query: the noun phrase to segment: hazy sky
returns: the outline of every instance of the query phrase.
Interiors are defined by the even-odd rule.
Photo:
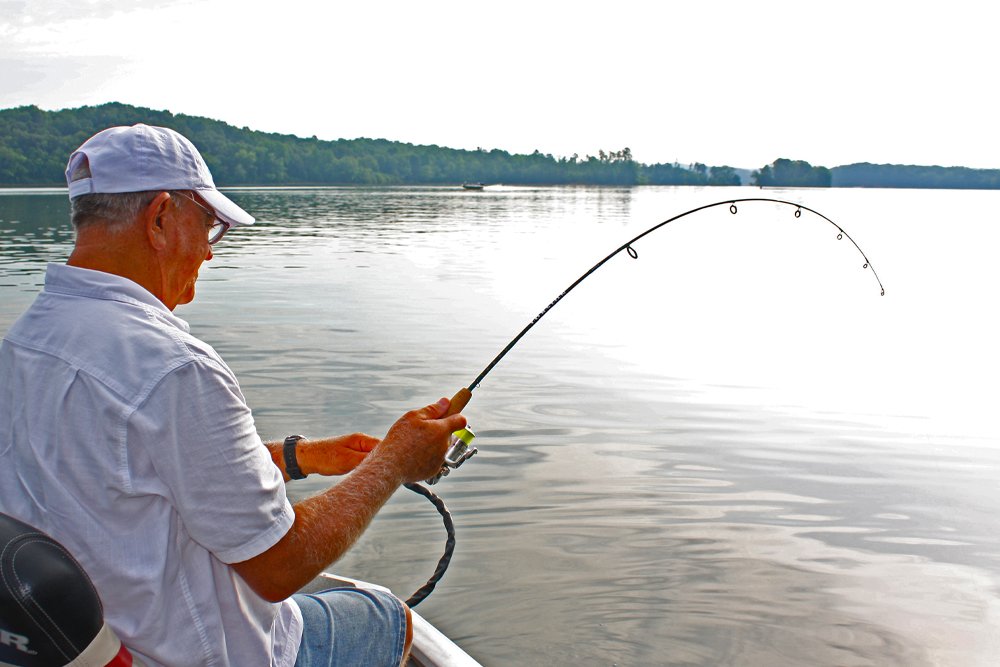
[[[1000,4],[995,1],[847,0],[673,1],[651,0],[455,2],[255,0],[0,0],[0,108],[32,104],[51,110],[114,101],[215,118],[254,129],[330,139],[364,136],[461,148],[492,148],[566,156],[629,147],[641,162],[695,162],[755,169],[782,156],[831,167],[858,161],[1000,168],[997,34]]]

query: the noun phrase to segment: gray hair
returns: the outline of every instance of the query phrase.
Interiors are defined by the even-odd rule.
[[[98,224],[105,224],[110,231],[120,231],[129,226],[160,191],[153,191],[118,193],[99,193],[82,195],[71,199],[71,221],[74,229],[78,231],[85,225]]]

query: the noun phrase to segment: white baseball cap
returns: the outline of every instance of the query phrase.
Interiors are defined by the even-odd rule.
[[[101,131],[82,144],[69,158],[66,174],[70,198],[93,193],[116,193],[167,190],[195,190],[212,208],[220,219],[233,225],[251,225],[256,220],[249,214],[216,189],[212,176],[202,156],[189,140],[175,131],[167,128],[137,124],[130,127],[124,126],[114,127]]]

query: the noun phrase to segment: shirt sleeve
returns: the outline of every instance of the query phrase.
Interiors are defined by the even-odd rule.
[[[256,431],[251,412],[231,371],[213,359],[197,358],[167,373],[156,385],[128,421],[128,447],[143,447],[163,485],[163,492],[176,510],[185,529],[191,537],[225,563],[241,562],[262,553],[279,541],[294,523],[294,512],[286,495],[283,479]]]

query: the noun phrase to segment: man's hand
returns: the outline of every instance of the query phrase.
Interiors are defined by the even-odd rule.
[[[449,445],[450,434],[465,427],[467,422],[463,415],[458,414],[447,416],[451,402],[445,397],[436,403],[407,413],[395,423],[372,455],[392,466],[403,483],[420,481],[436,475],[440,470]]]
[[[393,425],[383,441],[367,434],[359,433],[317,440],[301,439],[296,447],[296,458],[303,473],[332,476],[350,473],[371,455],[397,474],[402,483],[420,481],[434,476],[439,472],[449,445],[450,434],[465,427],[467,421],[460,415],[448,415],[451,402],[445,397],[438,402],[405,414]],[[284,467],[282,443],[274,442],[267,445],[273,460],[288,480]]]
[[[300,469],[306,474],[317,474],[326,476],[343,475],[355,469],[380,442],[378,438],[362,433],[353,434],[318,440],[300,440],[297,446],[296,453]]]

